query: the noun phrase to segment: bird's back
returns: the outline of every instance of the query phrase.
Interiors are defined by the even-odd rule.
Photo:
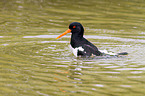
[[[82,57],[86,56],[90,56],[94,55],[98,56],[102,54],[101,53],[95,45],[94,45],[86,39],[84,38],[82,38],[78,40],[75,39],[74,41],[72,38],[71,42],[71,46],[75,49],[77,49],[77,55],[80,56],[84,56]]]

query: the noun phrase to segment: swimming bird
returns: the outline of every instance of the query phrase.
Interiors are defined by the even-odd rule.
[[[66,34],[71,32],[72,33],[71,35],[71,39],[70,44],[73,51],[73,53],[76,57],[80,56],[83,57],[98,56],[102,56],[106,53],[105,52],[98,50],[98,48],[93,44],[83,37],[84,33],[84,29],[82,25],[83,24],[81,24],[78,22],[73,22],[69,25],[69,29],[67,30],[56,38],[57,39],[65,35],[66,35]],[[114,54],[112,55],[117,55],[122,53],[117,53],[119,54]]]

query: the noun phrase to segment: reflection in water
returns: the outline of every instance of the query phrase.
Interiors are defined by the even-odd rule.
[[[116,69],[126,67],[129,65],[125,65],[123,66],[119,64],[117,65],[112,63],[112,60],[115,62],[116,61],[118,61],[118,63],[124,63],[121,61],[123,58],[122,59],[118,58],[120,59],[107,59],[107,61],[107,62],[102,60],[106,60],[106,59],[96,60],[84,60],[86,61],[78,60],[76,59],[71,62],[69,66],[69,74],[67,77],[76,81],[74,81],[70,83],[74,83],[74,87],[78,89],[77,91],[72,91],[75,92],[86,93],[90,93],[88,90],[92,90],[96,92],[97,90],[98,94],[106,94],[99,89],[102,88],[107,88],[114,89],[114,91],[112,90],[109,91],[115,92],[119,92],[119,91],[121,87],[122,92],[124,92],[128,90],[130,90],[130,92],[134,92],[136,90],[125,89],[128,88],[133,88],[137,85],[136,84],[138,81],[135,82],[134,79],[140,78],[141,79],[142,77],[136,75],[142,74],[142,71],[138,70],[138,71],[134,71],[132,70],[137,70],[137,69],[130,68],[128,71],[127,69],[125,73],[124,70],[118,70]],[[87,86],[87,90],[82,89],[80,89],[86,86]],[[133,71],[131,73],[127,73],[131,70]],[[112,94],[111,92],[110,95]],[[121,79],[121,83],[120,81]]]
[[[82,84],[81,76],[84,75],[80,72],[82,71],[81,65],[83,64],[81,64],[76,61],[72,61],[70,65],[69,66],[69,71],[71,74],[67,77],[69,78],[77,81],[78,82],[74,82],[72,83],[77,83]],[[75,65],[75,63],[76,63],[76,64]]]

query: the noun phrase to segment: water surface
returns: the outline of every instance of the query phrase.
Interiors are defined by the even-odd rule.
[[[109,1],[103,0],[99,1],[93,0],[90,1],[86,0],[77,1],[57,0],[13,0],[1,0],[0,3],[0,91],[0,95],[5,96],[68,96],[131,96],[144,96],[145,80],[144,72],[145,74],[145,59],[144,61],[145,53],[145,33],[144,29],[145,23],[145,2],[142,0],[135,0]],[[91,58],[87,59],[83,58],[75,58],[69,48],[70,33],[57,41],[55,38],[67,29],[69,24],[75,21],[82,23],[85,28],[85,37],[101,50],[106,50],[114,52],[121,52],[125,51],[129,53],[128,56],[109,58]]]

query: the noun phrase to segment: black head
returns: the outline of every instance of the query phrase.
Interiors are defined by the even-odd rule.
[[[72,33],[72,37],[75,38],[75,37],[80,38],[84,37],[83,36],[84,30],[83,26],[79,23],[78,22],[74,22],[69,25],[69,29],[67,30],[56,38],[57,39],[65,35],[66,34],[71,32]]]
[[[74,22],[69,25],[69,29],[71,29],[71,33],[74,34],[76,34],[80,36],[83,36],[84,30],[83,26],[78,22]]]

